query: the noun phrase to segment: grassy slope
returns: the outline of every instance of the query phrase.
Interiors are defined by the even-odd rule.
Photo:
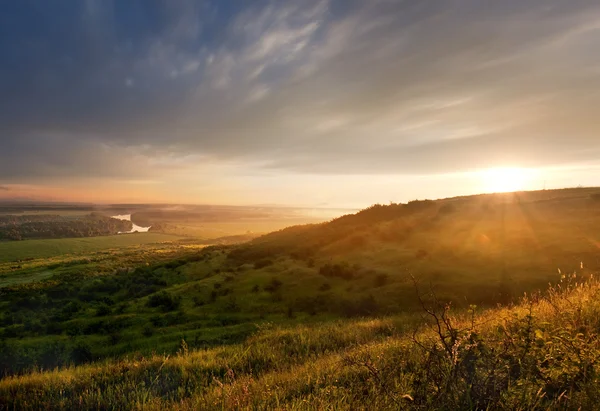
[[[593,409],[600,397],[597,387],[600,346],[597,333],[600,326],[600,286],[594,280],[582,285],[573,281],[553,289],[543,298],[529,299],[511,308],[500,308],[474,315],[455,315],[445,312],[449,326],[439,335],[434,325],[422,327],[416,334],[407,333],[416,323],[409,318],[349,321],[314,327],[298,326],[291,329],[263,329],[243,344],[189,352],[185,346],[173,357],[157,356],[36,373],[0,380],[0,400],[11,409],[71,409],[75,408],[116,409],[357,409]],[[452,347],[448,352],[442,348],[445,343]]]
[[[436,201],[376,207],[323,224],[293,227],[257,239],[244,245],[208,249],[200,254],[191,254],[183,245],[135,246],[116,252],[106,250],[74,257],[57,257],[57,261],[39,260],[23,263],[23,268],[0,278],[0,284],[49,279],[36,283],[33,290],[15,288],[0,305],[9,321],[8,341],[30,349],[52,342],[72,345],[73,338],[91,345],[93,357],[120,356],[128,353],[173,352],[184,337],[193,348],[240,341],[256,328],[255,324],[270,321],[283,324],[325,321],[337,318],[410,312],[418,308],[409,274],[433,284],[439,297],[464,308],[472,303],[490,306],[518,297],[523,292],[543,288],[558,279],[557,268],[568,273],[580,268],[582,261],[587,269],[599,269],[597,257],[600,223],[600,202],[591,199],[589,189],[480,196]],[[181,302],[171,313],[148,305],[150,295],[157,289],[136,293],[147,288],[144,284],[130,284],[130,277],[138,281],[163,281],[159,288]],[[333,276],[323,271],[324,266],[339,264],[350,277]],[[80,307],[76,314],[65,317],[59,309],[70,302],[76,302]],[[130,268],[147,265],[141,273],[110,276],[122,267]],[[139,235],[90,239],[100,241],[147,238]],[[191,258],[165,265],[164,261],[187,253]],[[18,305],[24,308],[10,314],[5,310]],[[98,314],[105,304],[112,304],[106,314]],[[38,306],[29,309],[31,298]],[[51,326],[53,330],[48,336],[44,330]]]
[[[434,284],[442,295],[458,304],[506,302],[524,291],[545,288],[549,281],[555,281],[558,269],[569,273],[582,265],[599,270],[600,264],[597,255],[600,245],[600,201],[591,199],[590,194],[600,190],[571,190],[479,196],[438,201],[376,207],[320,225],[294,227],[261,237],[229,253],[232,261],[252,263],[263,258],[279,261],[290,259],[296,267],[321,267],[325,264],[347,263],[355,277],[342,287],[352,287],[351,294],[376,293],[380,304],[390,309],[399,307],[410,308],[412,291],[407,273],[411,273]],[[320,276],[321,281],[329,281],[334,288],[345,282]],[[373,287],[377,276],[387,276],[382,287]]]

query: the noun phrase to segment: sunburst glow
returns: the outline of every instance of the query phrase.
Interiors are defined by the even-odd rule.
[[[531,186],[535,171],[531,169],[514,167],[503,167],[501,168],[491,168],[483,170],[479,173],[484,187],[484,190],[488,192],[508,192],[519,191],[527,189],[531,189]]]

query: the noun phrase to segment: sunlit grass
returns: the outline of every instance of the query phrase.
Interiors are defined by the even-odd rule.
[[[189,350],[183,342],[178,354],[171,356],[157,355],[8,377],[0,381],[0,399],[12,409],[79,409],[83,408],[134,409],[334,409],[468,409],[469,401],[475,401],[477,393],[470,399],[458,390],[466,377],[459,372],[444,392],[438,392],[433,385],[420,386],[427,381],[428,360],[419,345],[436,338],[436,329],[422,326],[414,336],[410,330],[419,327],[418,317],[347,321],[319,326],[299,326],[289,329],[266,327],[243,344],[198,351]],[[600,310],[600,286],[593,281],[583,285],[571,276],[569,282],[553,288],[542,298],[526,298],[520,305],[481,312],[473,317],[468,311],[451,314],[452,328],[466,339],[455,347],[458,354],[462,351],[483,357],[498,355],[497,361],[508,361],[519,353],[522,372],[509,378],[508,385],[500,385],[501,395],[489,399],[488,409],[592,409],[598,398],[595,359],[600,358],[600,344],[595,334]],[[511,370],[499,368],[492,377],[499,380]],[[482,348],[471,352],[472,337]],[[586,366],[587,376],[580,378],[575,374]],[[561,361],[552,360],[553,355],[563,356]],[[530,373],[524,367],[533,367],[537,371]],[[513,344],[507,353],[504,344]]]
[[[422,362],[427,357],[415,347],[411,331],[421,323],[418,301],[408,273],[413,273],[425,283],[434,285],[439,300],[452,301],[453,322],[462,332],[469,327],[468,305],[477,304],[478,333],[491,348],[505,337],[494,332],[510,323],[519,330],[530,304],[484,311],[502,302],[509,304],[524,293],[542,289],[558,281],[557,268],[566,273],[577,272],[576,282],[598,269],[594,242],[599,224],[597,204],[588,191],[576,190],[566,193],[520,193],[374,207],[362,213],[322,225],[291,228],[239,246],[205,248],[193,241],[161,245],[143,245],[23,262],[22,274],[34,272],[33,267],[50,267],[59,277],[13,286],[5,295],[3,317],[6,352],[16,352],[13,373],[26,373],[0,383],[0,404],[5,393],[16,393],[17,408],[272,409],[396,409],[415,405],[401,395],[419,398],[416,375],[429,366]],[[550,291],[551,300],[534,299],[536,326],[544,336],[581,328],[567,328],[572,314],[585,313],[583,326],[600,318],[595,284],[570,289],[568,295]],[[503,403],[504,409],[532,409],[541,383],[528,377],[505,393],[514,403]],[[90,365],[29,374],[44,360],[47,367],[74,363],[73,348],[84,342],[93,354]],[[347,358],[369,359],[380,371],[385,387],[366,368],[347,365]],[[149,305],[151,299],[164,294],[177,303],[171,308]],[[63,306],[79,300],[80,310],[65,319],[60,317]],[[593,353],[594,328],[585,328],[587,349]],[[60,361],[47,361],[54,343],[60,343]],[[570,392],[568,398],[584,398],[583,410],[592,397],[588,393]],[[552,390],[544,385],[547,408],[557,399]],[[435,395],[427,391],[431,402],[416,409],[435,409]],[[470,409],[447,402],[445,409]],[[421,329],[416,336],[429,337],[431,332]],[[556,195],[567,195],[568,201],[556,201]],[[376,317],[369,321],[356,316]],[[521,397],[533,402],[519,403]]]

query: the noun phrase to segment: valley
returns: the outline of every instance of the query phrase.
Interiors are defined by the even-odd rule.
[[[327,363],[334,356],[384,349],[390,344],[404,347],[411,332],[424,329],[431,320],[423,310],[423,298],[432,303],[447,304],[460,319],[476,306],[477,315],[489,315],[522,303],[523,296],[542,292],[561,283],[567,275],[585,283],[600,272],[600,212],[599,189],[572,189],[566,190],[496,194],[375,206],[322,223],[293,226],[261,236],[235,236],[209,241],[198,238],[150,232],[83,238],[17,241],[0,243],[0,301],[1,371],[8,379],[0,382],[0,394],[32,373],[70,367],[56,375],[84,372],[104,373],[106,367],[134,364],[152,369],[162,357],[167,365],[175,362],[199,375],[191,383],[200,392],[213,389],[209,375],[219,375],[222,382],[228,369],[266,379],[270,371],[296,370],[310,362]],[[278,365],[243,364],[248,354],[272,338],[276,346],[291,338],[283,353],[293,349],[293,360],[274,358]],[[219,357],[226,362],[205,368]],[[171,395],[164,392],[155,394],[163,401]],[[233,391],[237,380],[229,381]]]

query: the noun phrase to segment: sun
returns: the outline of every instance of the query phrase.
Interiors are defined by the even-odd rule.
[[[533,171],[530,169],[514,167],[502,167],[500,168],[491,168],[483,170],[479,172],[485,191],[498,193],[520,191],[527,189],[531,182],[533,175]]]

